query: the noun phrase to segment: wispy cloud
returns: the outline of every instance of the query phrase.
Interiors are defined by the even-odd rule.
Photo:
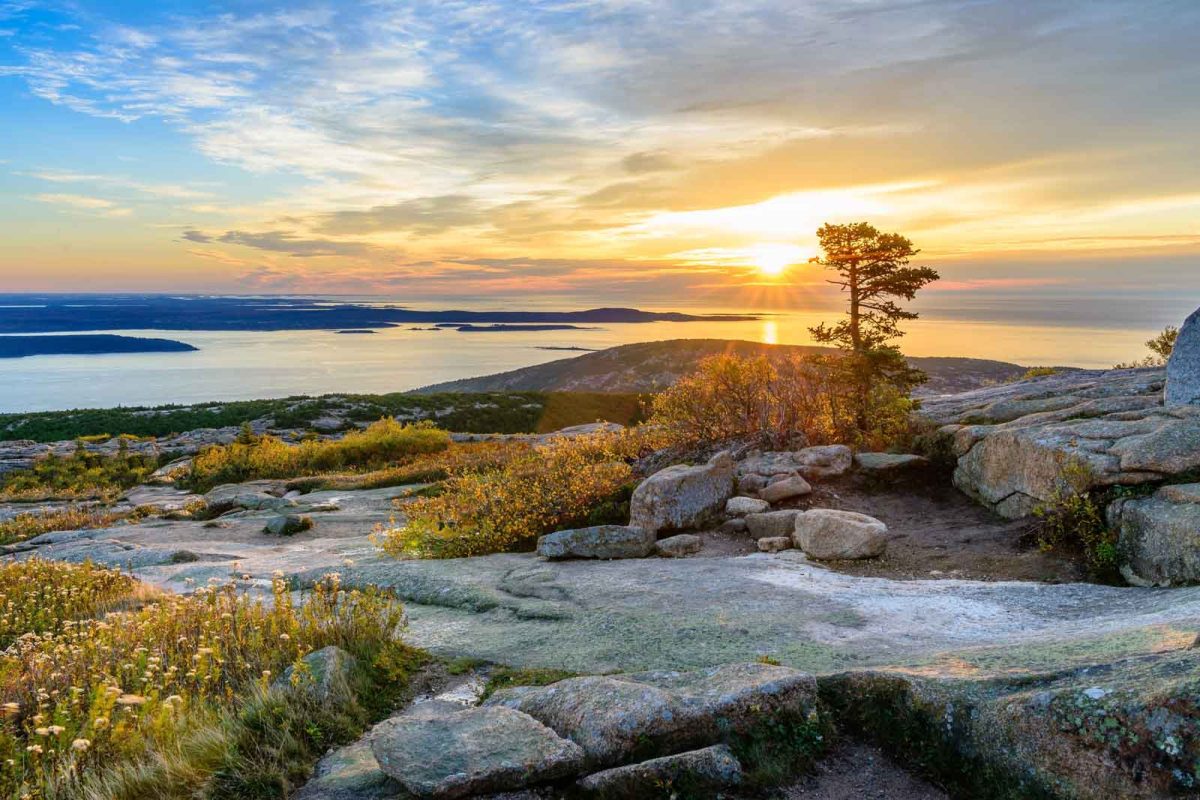
[[[36,195],[33,199],[43,203],[67,207],[72,209],[96,213],[112,217],[119,217],[126,216],[132,213],[130,209],[121,207],[111,201],[102,198],[66,193],[44,193]]]

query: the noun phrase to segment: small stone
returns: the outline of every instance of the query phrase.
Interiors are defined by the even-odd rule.
[[[738,481],[737,486],[738,493],[742,495],[754,495],[767,485],[768,481],[767,477],[753,473],[742,476]]]
[[[729,535],[737,535],[744,534],[747,530],[747,521],[743,518],[733,518],[725,521],[719,527],[719,532]]]
[[[540,556],[550,559],[588,558],[599,559],[641,558],[650,555],[654,551],[655,539],[653,533],[636,527],[613,525],[602,525],[587,528],[558,531],[539,538],[537,551]]]
[[[771,483],[759,492],[761,498],[770,503],[776,503],[789,499],[810,494],[812,489],[808,482],[797,474]]]
[[[1095,700],[1100,700],[1109,694],[1108,691],[1100,687],[1091,687],[1083,691],[1083,694],[1090,699]]]
[[[794,544],[813,558],[825,560],[861,559],[879,557],[886,548],[887,527],[884,523],[870,516],[853,512],[830,509],[814,509],[799,514],[795,520]]]
[[[766,537],[758,539],[757,544],[759,551],[769,553],[774,553],[793,548],[793,542],[791,536],[776,536],[774,537]]]
[[[664,557],[681,557],[699,552],[702,547],[702,541],[699,536],[692,534],[679,534],[658,541],[655,546],[657,554]]]
[[[272,686],[277,690],[286,690],[294,685],[307,692],[322,703],[338,703],[347,702],[352,699],[353,693],[350,687],[350,678],[356,663],[354,656],[339,647],[331,645],[304,656],[300,661],[304,666],[301,676],[292,681],[297,668],[293,665],[288,667]]]
[[[311,518],[303,515],[288,515],[276,516],[269,520],[263,530],[266,534],[288,536],[308,530],[314,526]]]
[[[928,459],[914,454],[899,454],[868,452],[855,454],[854,461],[859,470],[869,473],[893,473],[929,465]]]
[[[761,513],[769,510],[771,504],[766,500],[740,496],[731,498],[727,502],[725,508],[725,513],[732,517],[740,517],[752,513]]]
[[[793,509],[781,510],[747,515],[745,519],[751,538],[758,539],[769,537],[790,536],[795,529],[795,520],[800,511]]]

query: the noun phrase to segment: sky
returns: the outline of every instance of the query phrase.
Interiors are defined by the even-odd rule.
[[[865,220],[909,236],[944,278],[927,291],[927,302],[949,313],[1054,319],[1064,313],[1144,317],[1154,307],[1167,319],[1200,303],[1200,6],[1193,0],[567,0],[312,3],[0,0],[0,291],[141,291],[381,295],[409,300],[663,307],[820,307],[834,302],[820,269],[809,263],[820,223]]]

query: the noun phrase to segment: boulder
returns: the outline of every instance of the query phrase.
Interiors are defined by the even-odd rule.
[[[682,530],[701,527],[709,523],[722,513],[734,487],[734,462],[728,453],[723,452],[716,455],[705,464],[696,466],[677,465],[669,467],[650,476],[635,489],[631,500],[630,525],[644,529],[654,534],[666,530]]]
[[[1165,586],[1200,582],[1200,483],[1164,486],[1150,497],[1122,499],[1111,504],[1107,513],[1110,526],[1117,531],[1122,575],[1132,584]]]
[[[793,509],[787,509],[746,515],[745,519],[751,539],[760,539],[770,537],[791,536],[795,529],[795,520],[800,511]]]
[[[410,714],[392,718],[377,726],[371,738],[371,748],[382,771],[397,781],[414,797],[442,800],[514,790],[579,774],[584,755],[578,745],[561,737],[526,714],[497,704],[449,713]]]
[[[810,494],[813,490],[806,480],[798,475],[793,475],[769,484],[759,492],[759,496],[769,503],[776,503],[793,498]]]
[[[830,509],[813,509],[799,514],[795,521],[794,544],[812,558],[825,560],[860,559],[879,557],[885,551],[887,539],[887,526],[875,518],[854,512]]]
[[[791,536],[773,536],[761,538],[756,541],[759,552],[774,553],[793,548],[793,541]]]
[[[1200,309],[1196,309],[1185,321],[1180,330],[1167,366],[1167,373],[1164,394],[1164,402],[1167,407],[1192,404],[1200,401]]]
[[[723,742],[771,724],[778,714],[789,714],[818,725],[816,683],[812,676],[794,669],[758,663],[729,665],[692,672],[661,671],[623,675],[570,678],[545,687],[517,687],[501,690],[485,701],[485,706],[500,705],[526,713],[583,747],[590,768],[613,766],[635,759],[669,755]]]
[[[274,510],[293,507],[297,505],[295,501],[271,493],[266,489],[275,487],[280,482],[256,482],[247,484],[227,484],[216,487],[203,497],[209,508],[220,513],[233,510]]]
[[[340,703],[349,701],[354,696],[350,687],[351,675],[356,663],[354,656],[339,647],[331,645],[308,654],[301,659],[302,668],[298,671],[296,665],[289,666],[275,682],[272,688],[283,689],[293,687],[309,693],[322,703]]]
[[[527,714],[582,747],[590,768],[607,767],[627,762],[637,754],[647,757],[681,751],[698,744],[711,744],[699,740],[687,727],[681,700],[672,693],[619,676],[595,676],[566,679],[544,687],[515,687],[498,691],[485,701],[484,707],[503,706]]]
[[[715,796],[740,784],[743,778],[741,765],[729,747],[722,744],[594,773],[577,782],[576,787],[583,796],[600,800],[632,800],[661,796],[674,796],[681,790],[688,797]]]
[[[865,452],[854,455],[855,465],[860,471],[871,474],[889,475],[911,469],[929,466],[929,460],[916,454],[900,454],[869,452]]]
[[[655,539],[653,533],[637,527],[614,525],[603,525],[585,528],[560,531],[539,537],[537,551],[538,555],[552,560],[576,558],[599,559],[640,558],[648,556],[654,551]]]
[[[769,478],[779,475],[798,474],[806,478],[825,478],[841,476],[850,470],[853,462],[851,449],[843,445],[825,445],[810,447],[795,451],[781,451],[752,453],[740,463],[738,469],[739,475],[757,475]]]
[[[658,541],[655,545],[655,551],[659,556],[668,557],[681,557],[699,552],[702,547],[702,541],[699,536],[692,534],[679,534]]]
[[[740,496],[731,498],[727,502],[725,508],[725,513],[731,517],[740,517],[752,513],[760,513],[770,510],[770,503],[765,500]]]
[[[304,515],[289,514],[275,516],[269,520],[263,529],[264,533],[273,535],[290,536],[313,528],[313,519]]]

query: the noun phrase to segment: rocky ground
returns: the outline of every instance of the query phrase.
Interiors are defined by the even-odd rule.
[[[403,496],[418,487],[297,493],[275,480],[220,487],[202,498],[168,486],[138,487],[122,501],[129,506],[157,506],[163,515],[112,528],[51,533],[5,549],[7,558],[41,557],[121,565],[159,587],[182,592],[216,578],[263,588],[278,570],[303,584],[336,570],[348,585],[379,585],[395,590],[409,611],[408,641],[449,659],[587,675],[542,689],[506,690],[478,707],[479,675],[443,688],[324,761],[302,800],[392,800],[406,787],[424,797],[522,789],[511,798],[559,797],[566,787],[589,796],[646,796],[626,788],[704,779],[709,796],[740,797],[760,757],[762,726],[816,758],[836,726],[840,742],[810,777],[778,787],[782,797],[1159,797],[1200,788],[1196,697],[1200,697],[1200,586],[1105,586],[1083,582],[1078,566],[1030,547],[1027,521],[1007,519],[959,494],[924,460],[826,447],[773,453],[719,454],[706,463],[673,466],[647,479],[633,495],[631,524],[551,534],[532,552],[449,560],[399,561],[380,554],[369,538],[377,526],[403,523]],[[1186,544],[1198,490],[1183,481],[1193,460],[1196,416],[1153,403],[1153,371],[1041,380],[929,404],[958,449],[958,484],[981,496],[980,479],[1022,487],[991,505],[996,510],[1017,494],[1035,499],[1049,458],[1080,452],[1116,476],[1143,480],[1147,470],[1125,466],[1124,456],[1182,470],[1154,472],[1181,481],[1122,499],[1113,514],[1134,531],[1177,530]],[[170,513],[202,500],[213,519],[172,519]],[[1142,572],[1160,563],[1144,547]]]

